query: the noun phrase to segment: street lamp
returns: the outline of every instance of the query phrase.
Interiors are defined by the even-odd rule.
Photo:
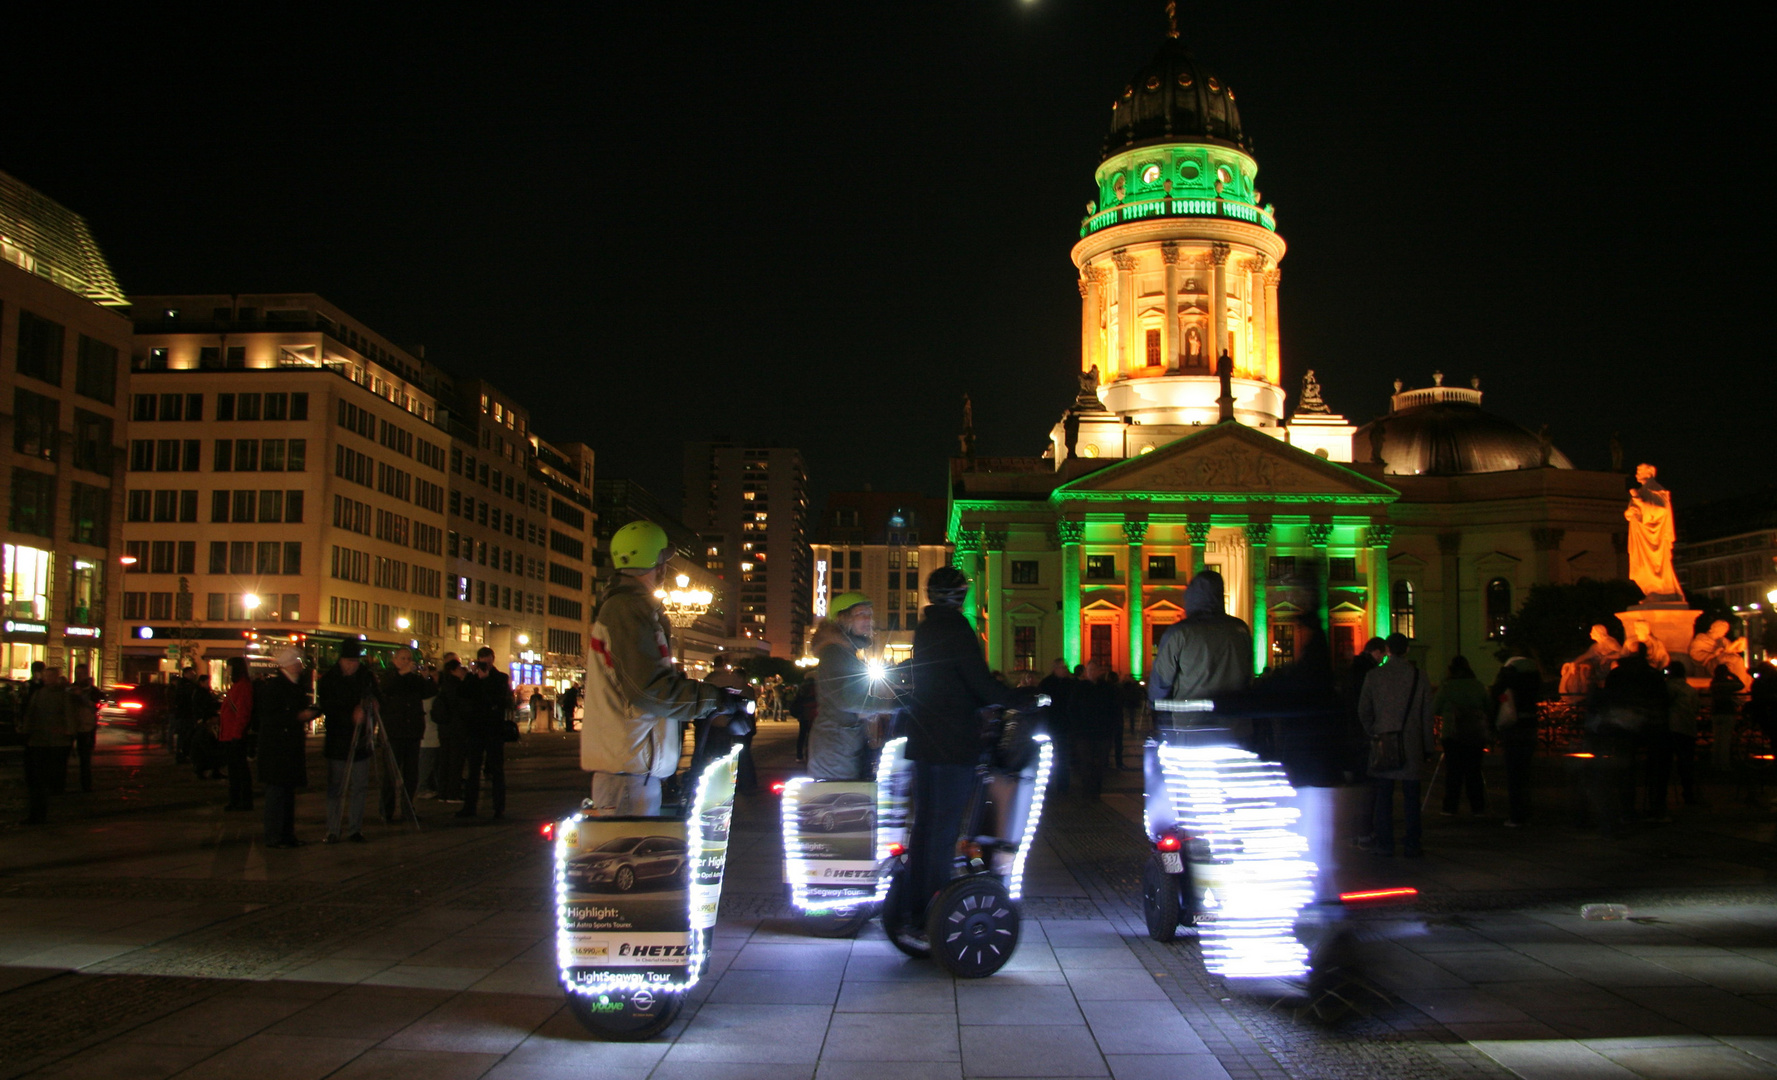
[[[243,607],[249,618],[251,618],[253,614],[261,604],[261,598],[254,594],[244,594],[242,599]]]
[[[519,633],[516,638],[518,644],[522,646],[527,646],[530,642],[529,634]]]
[[[411,622],[406,616],[398,616],[395,621],[397,629],[404,631],[410,628]]]
[[[689,575],[679,574],[675,580],[675,588],[671,590],[659,589],[654,592],[655,598],[660,601],[673,626],[681,628],[690,626],[700,617],[708,612],[713,596],[712,591],[701,589],[691,589]]]

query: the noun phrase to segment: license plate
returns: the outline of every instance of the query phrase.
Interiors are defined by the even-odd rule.
[[[1183,862],[1181,853],[1175,852],[1161,852],[1160,857],[1163,870],[1169,874],[1179,874],[1183,872]]]

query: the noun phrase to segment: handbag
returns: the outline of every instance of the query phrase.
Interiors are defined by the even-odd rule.
[[[1413,681],[1402,716],[1401,727],[1394,730],[1378,733],[1372,736],[1368,768],[1371,773],[1399,771],[1407,764],[1403,735],[1406,722],[1411,713],[1413,702],[1417,694],[1419,671],[1415,668]]]
[[[1499,707],[1495,722],[1497,730],[1503,732],[1516,726],[1519,718],[1515,703],[1515,695],[1512,690],[1506,689],[1501,694],[1499,700]]]
[[[503,717],[501,728],[502,741],[506,743],[517,743],[520,739],[520,732],[519,725],[510,709]]]

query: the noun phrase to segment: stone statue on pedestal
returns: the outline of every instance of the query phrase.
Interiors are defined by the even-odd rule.
[[[1624,652],[1623,645],[1612,636],[1604,624],[1595,624],[1590,631],[1593,644],[1572,662],[1563,667],[1559,691],[1562,695],[1586,694],[1602,687],[1611,669]]]
[[[1752,680],[1747,667],[1745,654],[1746,638],[1730,641],[1726,638],[1731,625],[1725,620],[1715,620],[1706,632],[1695,634],[1689,650],[1690,658],[1698,669],[1697,675],[1710,678],[1719,666],[1725,665],[1740,682],[1743,688],[1750,688]]]
[[[1309,369],[1304,377],[1297,407],[1297,413],[1316,414],[1330,414],[1331,411],[1322,398],[1320,388],[1313,369]]]
[[[1657,471],[1653,465],[1642,463],[1635,469],[1638,485],[1630,490],[1630,502],[1623,513],[1629,525],[1627,545],[1631,578],[1649,601],[1683,603],[1684,597],[1672,563],[1672,548],[1676,536],[1669,491],[1656,480]]]

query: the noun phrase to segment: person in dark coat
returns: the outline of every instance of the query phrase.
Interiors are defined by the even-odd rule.
[[[439,748],[439,802],[449,804],[461,803],[464,771],[467,757],[467,718],[464,683],[466,672],[456,655],[447,655],[442,666],[437,693],[433,701],[433,721],[438,728]]]
[[[25,776],[28,794],[28,815],[21,823],[27,825],[46,823],[49,796],[57,794],[55,778],[65,776],[72,739],[72,697],[59,667],[47,666],[23,711],[23,731],[26,737],[24,752]]]
[[[1073,744],[1073,733],[1070,716],[1071,696],[1078,681],[1070,671],[1064,658],[1055,658],[1051,672],[1039,684],[1039,692],[1050,697],[1052,703],[1045,711],[1045,723],[1053,744],[1053,757],[1048,791],[1053,794],[1064,794],[1069,790],[1071,779],[1071,759]]]
[[[960,609],[970,586],[961,569],[947,566],[935,569],[926,582],[928,605],[914,635],[912,655],[912,703],[906,756],[915,763],[915,815],[909,843],[906,896],[909,908],[903,933],[923,945],[926,908],[931,897],[948,882],[955,845],[976,779],[974,770],[981,756],[982,708],[1006,704],[1008,690],[993,678],[983,656],[981,642]]]
[[[90,665],[83,663],[75,667],[75,678],[70,688],[75,718],[73,737],[79,765],[79,780],[82,792],[89,793],[93,791],[92,757],[96,743],[96,731],[98,724],[98,711],[103,702],[103,695],[92,679]]]
[[[254,722],[258,730],[257,763],[259,780],[265,787],[263,818],[267,848],[295,848],[305,844],[294,835],[295,792],[308,784],[306,763],[308,723],[321,714],[311,703],[302,654],[287,646],[273,656],[278,670],[253,682]]]
[[[504,816],[506,793],[504,769],[504,724],[514,701],[508,675],[494,666],[494,651],[489,647],[478,649],[475,665],[463,682],[467,737],[467,775],[463,791],[463,806],[455,816],[459,818],[476,818],[482,772],[484,766],[491,785],[493,818],[500,819]]]
[[[1411,642],[1398,632],[1387,639],[1388,661],[1366,678],[1359,706],[1360,721],[1370,739],[1398,737],[1403,756],[1397,768],[1370,768],[1375,801],[1372,835],[1359,845],[1380,855],[1394,855],[1393,811],[1395,783],[1400,783],[1404,811],[1403,854],[1409,858],[1422,855],[1420,777],[1433,748],[1431,683],[1407,656]]]
[[[1102,794],[1104,777],[1113,740],[1120,739],[1122,723],[1122,705],[1119,685],[1107,678],[1101,665],[1096,660],[1085,664],[1085,677],[1073,686],[1069,701],[1070,720],[1081,773],[1083,793],[1090,799]]]
[[[818,686],[815,675],[805,675],[790,706],[790,712],[798,724],[798,734],[796,746],[796,761],[805,761],[811,733],[818,716]]]
[[[401,800],[397,798],[396,779],[397,773],[405,790],[405,804],[410,810],[419,778],[419,749],[425,734],[425,701],[437,693],[437,687],[415,666],[411,649],[404,648],[395,650],[392,668],[383,674],[380,687],[383,723],[394,767],[385,771],[381,791],[381,811],[385,822],[401,821]]]
[[[338,843],[343,838],[356,842],[365,841],[361,829],[375,739],[371,710],[379,707],[377,681],[369,668],[363,664],[361,642],[348,639],[341,645],[338,663],[320,679],[317,695],[319,707],[326,716],[324,754],[328,761],[328,830],[325,843]]]
[[[1528,823],[1531,810],[1532,763],[1537,744],[1542,682],[1536,662],[1516,650],[1502,667],[1489,691],[1494,711],[1494,729],[1504,760],[1507,785],[1508,810],[1504,826],[1511,828],[1521,827]]]

